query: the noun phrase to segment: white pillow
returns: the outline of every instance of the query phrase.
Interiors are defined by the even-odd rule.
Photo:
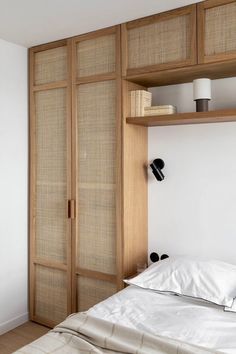
[[[223,309],[227,312],[235,312],[236,314],[236,297],[233,302],[232,307],[226,307]]]
[[[171,292],[175,294],[188,296],[205,300],[224,306],[231,307],[236,296],[236,266],[216,260],[204,260],[182,256],[180,257],[171,257],[159,262],[155,263],[142,273],[134,278],[127,280],[123,280],[128,284],[132,284],[147,289],[163,292]]]

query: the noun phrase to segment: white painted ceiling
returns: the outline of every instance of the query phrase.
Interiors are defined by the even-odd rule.
[[[23,46],[28,47],[80,34],[107,27],[134,19],[197,2],[193,0],[0,0],[0,38]]]

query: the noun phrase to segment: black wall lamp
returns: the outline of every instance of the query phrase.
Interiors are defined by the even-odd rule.
[[[164,180],[165,177],[161,170],[163,169],[165,165],[163,160],[159,158],[154,160],[153,161],[150,165],[151,168],[154,175],[158,181],[160,181]]]
[[[152,252],[150,255],[150,260],[154,263],[160,261],[158,260],[163,260],[167,258],[168,258],[170,257],[166,254],[161,255],[161,257],[158,256],[160,255],[155,252]]]

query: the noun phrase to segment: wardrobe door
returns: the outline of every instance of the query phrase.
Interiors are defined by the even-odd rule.
[[[159,14],[129,22],[123,25],[122,37],[123,47],[123,75],[128,76],[142,73],[167,69],[186,66],[195,64],[197,60],[196,53],[196,5],[191,5],[185,7]]]
[[[78,195],[78,229],[79,235],[77,247],[77,263],[80,268],[111,274],[116,274],[116,258],[115,249],[116,235],[115,180],[116,160],[115,156],[116,150],[116,122],[115,107],[116,89],[114,80],[102,82],[79,85],[77,93],[78,115],[77,127],[78,169],[77,181]]]
[[[75,268],[75,286],[77,293],[75,300],[78,311],[85,310],[116,292],[117,288],[117,196],[119,192],[117,185],[117,162],[119,119],[117,113],[117,99],[119,95],[116,78],[116,69],[117,27],[84,36],[79,37],[74,41],[75,63],[75,78],[76,86],[74,94],[76,107],[75,119],[76,169],[75,191],[76,195]]]
[[[49,326],[53,326],[63,320],[71,310],[71,228],[70,221],[68,217],[68,201],[70,197],[70,178],[71,172],[70,159],[70,140],[71,128],[70,99],[68,59],[69,48],[64,40],[55,47],[54,44],[31,49],[30,56],[31,79],[30,116],[30,141],[31,145],[30,160],[30,245],[30,313],[31,319]]]
[[[204,63],[228,60],[236,58],[236,0],[209,0],[198,4],[198,34],[199,40],[198,44],[199,60],[200,63]]]

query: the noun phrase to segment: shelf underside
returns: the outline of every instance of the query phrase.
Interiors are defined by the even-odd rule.
[[[180,125],[189,124],[217,123],[222,122],[231,122],[236,121],[236,109],[229,109],[227,110],[222,110],[203,112],[195,112],[181,113],[165,115],[154,116],[136,117],[128,117],[126,120],[127,123],[137,125],[149,127],[156,126]]]
[[[157,71],[156,67],[151,70],[151,68],[140,68],[136,69],[128,70],[127,75],[125,78],[126,80],[148,87],[168,85],[184,83],[191,82],[195,79],[199,78],[204,77],[212,79],[216,79],[236,76],[236,65],[235,60],[226,60],[228,61],[211,63],[200,64],[183,67],[172,69],[167,70]]]

